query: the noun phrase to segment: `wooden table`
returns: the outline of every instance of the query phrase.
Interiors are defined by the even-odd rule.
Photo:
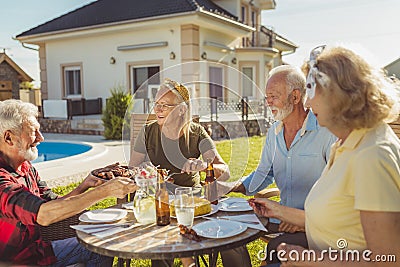
[[[239,247],[244,245],[256,239],[265,234],[264,232],[256,229],[250,228],[238,235],[229,238],[217,239],[202,238],[200,242],[193,241],[186,238],[179,234],[179,229],[175,219],[171,219],[171,224],[167,226],[158,226],[154,224],[139,226],[133,229],[127,230],[111,236],[100,238],[77,230],[78,240],[88,249],[97,253],[108,256],[129,259],[135,258],[140,259],[148,259],[171,260],[175,258],[179,258],[195,256],[198,265],[201,258],[205,264],[203,254],[209,254],[209,266],[215,266],[218,256],[218,252]],[[228,212],[218,211],[213,217],[226,215],[247,214],[253,213],[252,211],[246,212]],[[124,221],[129,222],[136,222],[132,211],[128,209],[128,214]],[[204,218],[195,219],[194,224],[204,221]],[[165,265],[168,266],[167,260]]]

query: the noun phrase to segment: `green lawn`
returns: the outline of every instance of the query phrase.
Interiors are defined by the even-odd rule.
[[[265,141],[265,137],[256,136],[248,138],[241,138],[216,142],[216,146],[223,159],[229,164],[231,175],[231,181],[235,181],[244,175],[247,175],[257,167],[260,158],[263,145]],[[257,257],[258,252],[265,249],[265,242],[257,240],[246,245],[247,246],[252,262],[252,266],[259,266],[260,262]],[[116,204],[116,198],[110,198],[102,201],[91,207],[90,209],[94,209],[105,208]],[[78,185],[76,184],[72,184],[64,187],[58,187],[54,189],[54,192],[63,195],[69,192]],[[149,260],[133,260],[131,266],[140,267],[150,267],[151,265]],[[249,198],[241,194],[231,193],[228,195]],[[175,266],[180,266],[180,262],[177,258],[175,261]],[[222,266],[222,262],[219,257],[217,267]],[[116,266],[115,262],[114,266]]]

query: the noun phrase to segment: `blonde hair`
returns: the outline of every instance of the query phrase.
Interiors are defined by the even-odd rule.
[[[160,86],[160,90],[166,89],[168,91],[172,92],[176,97],[177,101],[179,105],[184,105],[186,106],[186,110],[182,117],[182,125],[181,125],[187,147],[189,148],[189,141],[190,143],[189,137],[191,118],[191,109],[189,91],[185,86],[179,83],[168,78],[166,78],[162,84]]]
[[[382,122],[390,122],[396,119],[399,113],[399,84],[397,80],[388,78],[383,71],[374,68],[358,55],[352,51],[342,47],[326,48],[321,54],[317,56],[317,62],[316,66],[319,71],[327,75],[329,79],[327,83],[323,85],[316,80],[318,88],[322,88],[321,92],[323,96],[328,96],[330,100],[331,115],[334,122],[342,126],[353,129],[366,128],[371,128]],[[303,64],[303,70],[308,72],[308,64]]]

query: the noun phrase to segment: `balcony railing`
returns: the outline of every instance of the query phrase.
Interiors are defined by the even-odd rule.
[[[212,121],[217,121],[220,119],[220,115],[224,115],[225,118],[230,114],[241,115],[243,120],[247,120],[251,115],[261,117],[268,115],[265,110],[265,103],[263,99],[249,99],[245,97],[241,99],[237,98],[232,99],[224,98],[226,99],[206,98],[202,98],[192,101],[192,108],[193,114],[198,115],[203,118],[208,117]],[[149,99],[135,99],[133,113],[140,113],[144,114],[153,112],[153,108],[154,102]]]
[[[268,47],[272,48],[274,45],[276,38],[276,33],[271,29],[265,26],[261,25],[256,25],[255,27],[257,30],[251,34],[251,36],[243,38],[242,42],[242,46],[245,47]]]

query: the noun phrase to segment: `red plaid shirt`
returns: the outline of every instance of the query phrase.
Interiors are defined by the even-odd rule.
[[[38,173],[29,161],[24,162],[17,171],[10,167],[0,156],[0,261],[7,261],[22,264],[48,265],[56,261],[56,259],[50,242],[42,241],[39,225],[36,222],[38,212],[40,207],[44,202],[57,198],[57,195],[52,192],[47,186],[45,182],[40,180]]]

